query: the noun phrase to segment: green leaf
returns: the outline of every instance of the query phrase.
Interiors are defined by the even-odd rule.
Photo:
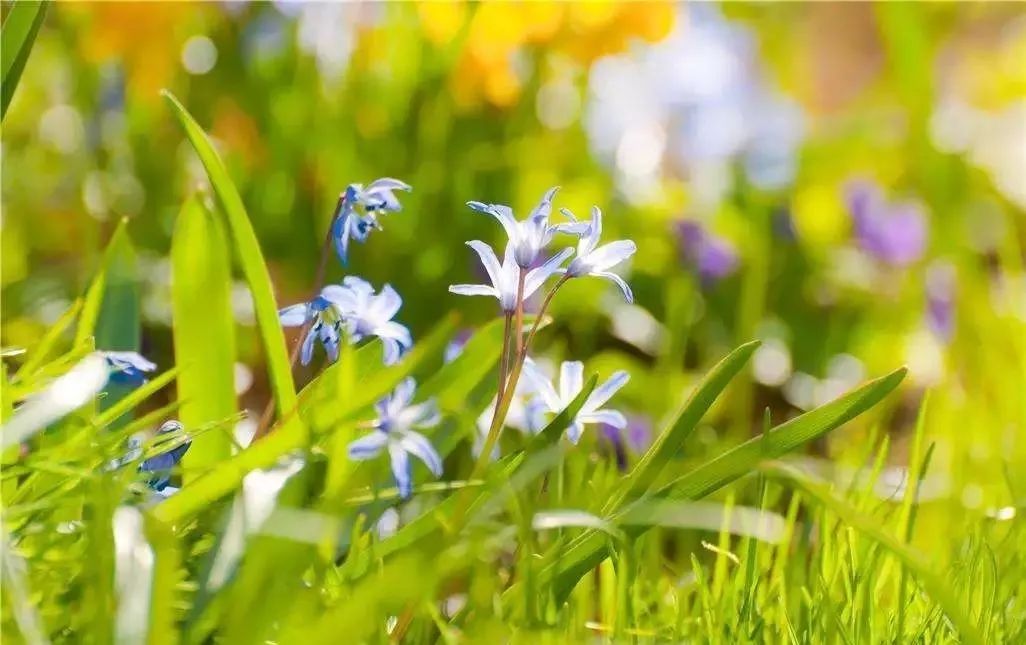
[[[46,332],[42,339],[32,350],[31,354],[15,375],[15,379],[23,382],[35,372],[43,366],[51,351],[62,335],[72,324],[82,308],[83,300],[77,299]]]
[[[279,419],[289,419],[288,424],[302,425],[299,418],[291,413],[296,409],[297,401],[290,360],[279,320],[270,277],[255,234],[240,196],[219,156],[207,136],[180,102],[167,90],[161,93],[167,99],[207,172],[212,187],[226,220],[237,258],[252,295],[257,322],[268,368],[270,384]]]
[[[96,348],[100,350],[139,351],[141,344],[141,327],[140,296],[137,257],[129,236],[125,233],[114,237],[106,251],[104,289],[94,335]],[[132,391],[132,386],[112,381],[108,384],[105,397],[99,401],[99,407],[102,411],[114,405]]]
[[[761,461],[779,457],[819,437],[849,421],[880,401],[901,382],[907,370],[902,368],[886,376],[873,380],[834,401],[782,424],[762,437],[757,437],[720,455],[659,490],[657,495],[670,499],[696,500],[709,494],[754,470]],[[560,603],[564,600],[583,575],[606,558],[606,541],[592,530],[583,534],[570,545],[558,564],[542,573],[554,577],[554,592]],[[628,535],[641,535],[647,527],[629,527]],[[628,503],[625,509],[618,509],[617,516],[631,512],[632,504]]]
[[[115,230],[104,253],[100,266],[85,295],[74,342],[75,348],[88,343],[95,333],[100,314],[106,288],[109,267],[127,235],[127,219],[122,219]]]
[[[685,403],[675,414],[667,429],[663,431],[612,495],[604,507],[604,512],[609,513],[620,505],[624,499],[633,498],[645,493],[666,466],[682,448],[684,442],[720,394],[744,366],[760,344],[757,340],[737,348],[718,363],[703,379]]]
[[[49,3],[26,0],[21,0],[13,3],[7,18],[4,22],[0,36],[0,65],[2,90],[0,98],[0,119],[4,118],[29,56],[40,27],[44,20]]]
[[[847,524],[853,527],[896,557],[902,564],[917,577],[925,590],[941,607],[958,630],[961,638],[965,643],[982,644],[983,638],[964,610],[964,605],[953,592],[943,577],[936,572],[938,567],[928,561],[917,551],[881,529],[877,520],[860,512],[845,500],[833,494],[826,486],[794,468],[780,463],[772,463],[766,469],[767,474],[792,486],[831,511]]]
[[[127,414],[150,396],[170,383],[180,373],[176,367],[166,371],[136,388],[131,390],[124,396],[101,412],[93,421],[93,425],[99,428],[107,427]]]
[[[237,410],[234,381],[235,341],[232,307],[230,302],[231,286],[229,251],[222,223],[203,203],[199,196],[194,195],[187,200],[178,216],[172,240],[172,302],[175,361],[180,370],[177,380],[178,397],[182,400],[179,419],[187,430],[233,417]],[[196,437],[183,461],[188,481],[190,473],[230,456],[231,443],[227,434],[209,432]]]

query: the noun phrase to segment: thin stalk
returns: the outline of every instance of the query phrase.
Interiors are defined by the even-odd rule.
[[[332,225],[343,207],[345,200],[345,193],[341,193],[339,197],[332,220],[326,232],[322,247],[318,266],[315,276],[313,292],[309,300],[312,302],[320,292],[323,287],[326,276],[328,260],[331,254],[332,240]],[[259,439],[269,432],[273,418],[274,406],[274,400],[272,396],[266,405],[254,434],[254,440]],[[290,355],[290,368],[294,368],[298,360],[303,341],[312,328],[314,321],[308,314],[308,319],[301,328],[295,344]]]
[[[513,317],[511,312],[505,312],[505,319],[502,352],[500,356],[500,364],[496,402],[503,397],[506,383],[507,372],[509,368],[509,361],[510,339]]]

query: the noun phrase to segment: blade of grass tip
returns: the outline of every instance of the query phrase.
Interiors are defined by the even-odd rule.
[[[2,75],[0,79],[0,121],[4,118],[29,56],[39,30],[43,22],[49,5],[48,1],[38,2],[27,0],[13,2],[0,34],[0,67]]]
[[[901,368],[885,376],[869,382],[830,403],[788,421],[762,437],[757,437],[726,452],[660,489],[657,494],[666,498],[694,500],[701,498],[754,470],[758,463],[764,459],[777,458],[821,436],[854,418],[880,401],[901,382],[908,370]],[[555,577],[556,596],[561,603],[576,584],[581,576],[606,557],[605,546],[602,540],[592,532],[585,532],[569,546],[558,570],[547,572]],[[633,527],[628,531],[633,535],[642,533],[648,527]],[[617,514],[630,513],[629,504]]]
[[[224,215],[238,261],[250,290],[260,335],[268,368],[270,384],[279,419],[290,418],[285,426],[296,425],[302,433],[302,423],[297,416],[287,416],[296,408],[297,400],[290,360],[279,319],[270,277],[256,236],[240,196],[219,156],[204,131],[172,93],[163,89],[162,94],[169,103],[203,165],[220,206],[219,212]]]
[[[22,365],[14,376],[14,380],[23,382],[40,368],[44,364],[53,348],[64,333],[72,324],[83,307],[83,299],[77,299],[58,319],[46,332],[41,340],[32,350],[29,357]]]
[[[935,600],[958,630],[963,643],[982,644],[982,639],[977,629],[963,610],[963,606],[941,575],[936,572],[935,566],[926,560],[920,553],[881,529],[875,518],[860,513],[846,501],[833,494],[826,486],[791,466],[780,463],[772,463],[766,466],[767,474],[798,489],[809,498],[814,500],[897,558],[906,568],[916,575],[926,592]]]
[[[920,459],[923,437],[925,433],[925,421],[931,393],[928,389],[921,403],[917,419],[912,451],[909,457],[908,481],[902,506],[901,519],[901,533],[903,541],[907,544],[911,542],[914,528],[920,488],[934,450],[933,443],[928,448],[925,455]],[[898,592],[898,611],[897,634],[900,639],[905,630],[906,615],[905,595],[907,582],[907,570],[903,568],[899,575]]]
[[[625,499],[635,497],[646,492],[658,476],[681,449],[683,443],[720,394],[740,371],[761,343],[754,340],[735,349],[710,370],[690,396],[673,417],[667,427],[652,444],[630,473],[621,483],[604,506],[603,512],[608,513],[617,508]]]
[[[177,396],[183,400],[179,419],[187,430],[233,416],[237,411],[234,380],[235,344],[234,319],[231,304],[231,277],[228,245],[222,223],[203,203],[199,196],[193,194],[183,205],[175,225],[171,247],[172,279],[171,285],[175,363],[184,367],[177,375]],[[207,433],[195,440],[183,459],[187,484],[195,477],[195,471],[230,456],[231,440],[225,433]]]

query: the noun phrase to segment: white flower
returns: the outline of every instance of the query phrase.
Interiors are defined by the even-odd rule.
[[[385,284],[379,293],[375,294],[373,287],[363,279],[353,276],[348,276],[342,280],[346,293],[340,293],[337,302],[342,314],[346,330],[351,342],[357,343],[367,337],[374,336],[380,338],[384,345],[384,364],[389,365],[395,363],[404,351],[412,346],[412,337],[407,327],[391,320],[402,306],[402,298],[389,284]]]
[[[580,238],[577,249],[577,255],[565,270],[559,268],[558,272],[565,272],[569,277],[594,276],[611,280],[619,287],[628,303],[633,303],[633,295],[631,289],[621,277],[607,270],[631,257],[636,251],[636,244],[630,240],[618,240],[598,247],[601,230],[602,211],[594,205],[591,222],[587,226],[587,232]],[[573,213],[566,209],[561,210],[569,218],[574,219]]]
[[[558,391],[532,360],[528,359],[524,363],[523,373],[550,413],[557,414],[561,412],[573,401],[583,388],[583,363],[576,361],[566,361],[561,364]],[[622,430],[627,426],[627,421],[622,412],[600,408],[629,381],[629,374],[621,369],[592,391],[567,429],[567,436],[574,445],[578,442],[583,432],[585,424],[604,423]]]
[[[507,243],[503,261],[501,266],[492,248],[477,239],[465,243],[477,252],[492,284],[486,285],[456,284],[449,287],[451,293],[471,296],[476,295],[491,296],[497,298],[503,311],[508,312],[515,310],[517,302],[517,292],[521,268],[515,260],[515,249],[512,241]],[[527,272],[525,279],[523,296],[525,300],[541,287],[547,278],[560,270],[560,265],[573,254],[573,249],[567,247],[541,265]]]
[[[548,222],[553,198],[559,187],[553,187],[546,192],[539,203],[525,221],[517,221],[510,206],[498,204],[490,204],[474,201],[466,203],[470,208],[494,216],[504,228],[513,247],[515,261],[521,268],[528,269],[535,264],[541,252],[551,240],[554,234],[558,232],[580,234],[584,232],[584,228],[578,222],[572,222],[550,226]]]

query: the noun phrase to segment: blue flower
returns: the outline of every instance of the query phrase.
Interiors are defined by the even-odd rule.
[[[352,442],[347,448],[350,459],[360,461],[372,459],[387,449],[391,463],[391,468],[402,498],[408,498],[412,493],[412,480],[409,456],[413,455],[423,462],[436,478],[443,474],[442,459],[426,437],[412,429],[436,426],[440,417],[434,400],[411,406],[416,387],[414,378],[406,378],[389,396],[376,403],[378,417],[374,422],[374,432]]]
[[[158,368],[156,364],[148,360],[136,352],[128,351],[103,351],[102,354],[111,370],[110,379],[115,382],[133,385],[139,385],[146,381],[145,373],[151,372]]]
[[[169,438],[157,445],[169,443],[176,443],[169,449],[142,461],[138,468],[139,472],[152,473],[147,483],[150,488],[156,491],[162,491],[169,485],[172,471],[180,461],[191,445],[191,439],[185,432],[177,436]],[[183,428],[182,424],[175,420],[170,420],[161,425],[157,432],[158,441],[162,436],[180,432]],[[179,442],[180,438],[185,440]]]
[[[486,285],[456,284],[449,287],[451,293],[471,296],[478,295],[491,296],[497,298],[503,311],[510,312],[516,308],[518,284],[521,268],[515,260],[515,250],[513,241],[507,243],[504,258],[501,266],[492,248],[477,239],[465,243],[477,252],[492,284]],[[573,254],[573,249],[567,247],[541,265],[527,272],[525,279],[523,296],[525,300],[541,287],[545,280],[559,270],[563,262]]]
[[[396,190],[411,191],[411,186],[399,180],[390,178],[382,178],[374,181],[365,187],[360,184],[351,184],[346,189],[332,224],[332,236],[338,256],[343,264],[347,263],[348,246],[351,238],[361,242],[365,241],[371,230],[379,228],[378,213],[400,212],[401,205],[395,193]]]
[[[583,364],[578,361],[566,361],[561,364],[558,391],[532,360],[526,359],[523,373],[550,413],[557,414],[561,412],[573,401],[583,388]],[[568,439],[575,444],[580,440],[585,424],[602,423],[621,430],[627,427],[627,421],[624,415],[618,411],[601,408],[611,397],[629,381],[629,374],[621,369],[592,391],[569,426],[567,432]]]
[[[337,285],[328,285],[310,302],[293,305],[280,310],[279,317],[281,324],[286,327],[302,326],[312,321],[314,322],[302,342],[301,363],[307,366],[312,358],[315,340],[320,340],[331,361],[337,360],[339,352],[340,332],[342,321],[342,302],[348,298],[347,289]]]
[[[631,289],[621,277],[607,270],[631,257],[636,251],[636,244],[630,240],[620,240],[598,246],[601,230],[601,210],[595,205],[592,209],[592,218],[585,233],[580,238],[577,249],[577,255],[567,269],[558,271],[570,277],[595,276],[613,281],[621,290],[628,303],[633,303],[633,295]],[[573,214],[567,209],[562,209],[562,213],[573,220]]]
[[[343,288],[338,294],[337,306],[341,312],[347,334],[354,344],[368,337],[378,337],[384,345],[384,364],[391,365],[398,361],[403,351],[412,347],[412,337],[407,327],[391,320],[402,306],[402,298],[391,285],[385,284],[379,293],[375,294],[373,287],[363,279],[353,276],[349,276],[343,279]]]
[[[517,221],[510,206],[472,201],[466,203],[471,209],[491,215],[497,219],[506,231],[513,249],[514,258],[518,266],[528,270],[535,265],[541,252],[557,232],[579,234],[585,231],[586,226],[576,222],[565,223],[549,226],[549,218],[553,198],[559,187],[553,187],[546,192],[539,203],[525,221]]]

